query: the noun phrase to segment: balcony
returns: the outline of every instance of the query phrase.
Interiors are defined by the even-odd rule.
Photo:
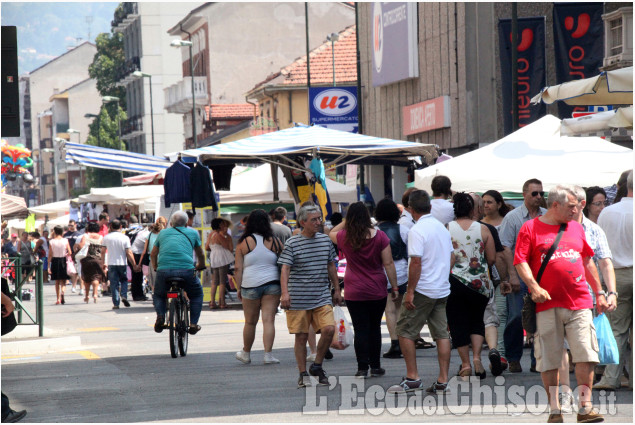
[[[164,89],[165,99],[165,109],[170,113],[179,113],[183,114],[191,111],[193,106],[191,80],[192,77],[184,77],[184,79],[168,88]],[[203,76],[194,76],[194,89],[196,106],[202,108],[208,104],[207,77]]]
[[[127,140],[136,136],[144,133],[143,128],[143,116],[134,116],[136,117],[131,117],[125,121],[121,123],[122,127],[121,126],[122,138],[123,139]]]
[[[116,70],[115,77],[115,81],[118,81],[120,85],[128,82],[128,80],[135,79],[130,75],[134,72],[140,70],[140,57],[136,56],[126,61]]]
[[[111,26],[114,32],[120,32],[122,31],[139,17],[138,6],[137,2],[122,2],[117,8],[114,14],[114,18],[111,22]]]

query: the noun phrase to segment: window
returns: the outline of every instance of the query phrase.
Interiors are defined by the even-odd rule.
[[[604,69],[612,69],[624,67],[632,65],[633,33],[632,7],[623,7],[602,16],[604,22],[605,32],[605,48]]]

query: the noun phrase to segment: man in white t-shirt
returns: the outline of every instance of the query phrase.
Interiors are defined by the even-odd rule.
[[[113,309],[119,309],[120,300],[126,307],[130,307],[127,297],[128,282],[127,277],[127,259],[133,268],[136,267],[136,262],[131,250],[131,246],[129,238],[121,232],[121,221],[114,219],[110,224],[110,232],[103,238],[102,245],[106,247],[102,251],[102,260],[107,266],[107,275],[110,282],[110,289],[112,293]],[[107,261],[105,259],[107,254]]]
[[[415,391],[424,388],[417,369],[415,341],[419,336],[420,331],[427,322],[432,338],[436,341],[440,368],[437,380],[425,391],[444,395],[447,391],[451,346],[447,329],[446,304],[450,291],[449,274],[454,261],[453,247],[449,231],[430,214],[431,205],[428,193],[422,190],[415,190],[410,194],[409,205],[416,223],[408,233],[408,253],[410,260],[408,279],[408,287],[401,306],[399,319],[397,323],[397,332],[402,353],[406,363],[407,375],[401,383],[390,388],[388,392],[394,393]]]
[[[454,220],[454,212],[453,203],[448,200],[452,197],[451,182],[448,177],[441,175],[436,175],[431,182],[432,195],[431,206],[431,213],[433,217],[440,221],[443,225],[447,225],[449,222]]]

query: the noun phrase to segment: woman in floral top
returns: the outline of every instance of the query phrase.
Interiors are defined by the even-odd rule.
[[[488,266],[494,263],[496,254],[493,237],[487,227],[473,220],[474,202],[471,196],[465,193],[456,193],[453,198],[456,219],[447,225],[451,235],[456,259],[450,275],[451,292],[447,300],[446,312],[453,344],[457,349],[461,360],[460,377],[467,380],[472,373],[469,355],[470,343],[472,348],[475,375],[483,379],[487,376],[480,358],[485,332],[483,317],[489,298],[493,296],[494,288],[488,272]]]

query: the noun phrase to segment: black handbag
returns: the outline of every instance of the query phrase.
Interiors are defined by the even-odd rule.
[[[532,299],[529,293],[523,297],[523,305],[521,313],[522,328],[529,334],[536,333],[537,329],[536,312],[536,304]],[[557,248],[558,245],[567,226],[567,224],[565,223],[560,225],[559,231],[555,240],[544,258],[536,278],[536,282],[539,284],[543,273],[550,259]]]

